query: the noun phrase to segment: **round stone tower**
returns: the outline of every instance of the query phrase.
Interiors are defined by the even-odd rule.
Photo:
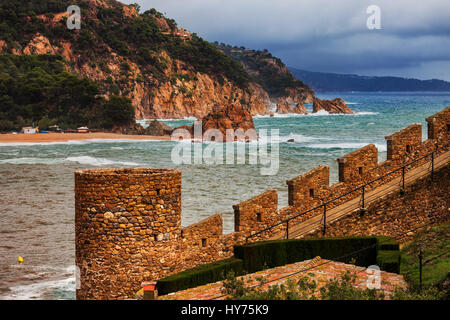
[[[132,298],[131,293],[137,291],[145,277],[145,270],[149,268],[152,254],[152,248],[157,242],[179,239],[181,231],[181,171],[168,169],[95,169],[75,171],[75,224],[76,264],[79,269],[79,276],[77,288],[77,299],[107,299]]]

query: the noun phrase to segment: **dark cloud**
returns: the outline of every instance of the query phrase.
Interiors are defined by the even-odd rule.
[[[197,33],[209,41],[216,41],[257,49],[268,49],[291,66],[316,71],[396,75],[421,78],[442,78],[450,81],[450,72],[444,72],[443,68],[450,65],[450,0],[429,0],[421,2],[406,0],[275,0],[133,0],[124,3],[138,2],[144,10],[153,7],[170,17],[176,19],[179,25]],[[373,3],[381,8],[381,30],[369,30],[366,25],[368,15],[365,10]]]

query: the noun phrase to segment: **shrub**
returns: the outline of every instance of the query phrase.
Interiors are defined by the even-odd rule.
[[[378,251],[376,263],[380,268],[380,269],[388,272],[399,273],[400,273],[400,253],[399,251],[389,250],[381,250],[379,251]]]
[[[262,278],[257,279],[260,283],[256,286],[246,286],[244,280],[236,278],[231,273],[223,283],[222,293],[227,295],[229,300],[317,300],[318,298],[322,300],[383,300],[385,296],[383,291],[374,289],[360,289],[354,286],[356,279],[356,274],[348,272],[341,274],[340,278],[328,280],[326,284],[317,291],[317,282],[308,275],[301,278],[295,283],[293,280],[289,279],[284,283],[270,286],[265,290],[260,289],[267,281]],[[251,282],[251,278],[247,281]]]
[[[377,237],[378,243],[378,250],[399,250],[399,243],[395,240],[391,238],[384,236],[379,236]]]

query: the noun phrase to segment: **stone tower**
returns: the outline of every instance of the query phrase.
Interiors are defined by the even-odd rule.
[[[152,249],[157,242],[179,239],[181,231],[181,171],[165,169],[95,169],[75,171],[75,224],[76,264],[79,269],[79,282],[80,286],[77,290],[77,299],[116,299],[120,297],[130,297],[126,294],[139,287],[144,278],[152,256]]]

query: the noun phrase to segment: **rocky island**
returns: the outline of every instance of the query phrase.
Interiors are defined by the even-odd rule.
[[[353,114],[356,113],[352,110],[346,105],[344,100],[340,98],[338,98],[331,100],[322,100],[318,98],[315,98],[313,104],[313,113],[317,113],[318,111],[323,110],[331,114]]]

